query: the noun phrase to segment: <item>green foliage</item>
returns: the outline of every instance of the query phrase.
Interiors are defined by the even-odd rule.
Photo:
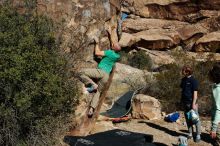
[[[199,62],[194,59],[195,58],[189,59],[184,52],[173,52],[173,56],[175,57],[176,62],[172,64],[166,65],[166,70],[155,74],[154,77],[155,77],[155,81],[151,83],[149,83],[149,87],[147,93],[148,94],[152,96],[156,97],[161,101],[163,109],[164,110],[168,112],[172,112],[180,109],[181,90],[180,86],[181,78],[183,77],[181,74],[181,70],[183,66],[187,64],[191,66],[193,69],[193,75],[199,82],[199,89],[198,94],[199,98],[199,102],[204,102],[207,104],[200,104],[200,110],[204,112],[209,112],[210,108],[210,98],[210,93],[211,89],[209,80],[208,79],[208,72],[212,66],[213,62],[208,60],[207,62]],[[210,59],[212,58],[210,55]]]
[[[68,79],[65,67],[66,62],[62,57],[58,55],[58,48],[55,42],[53,31],[53,25],[51,21],[45,17],[41,16],[23,16],[14,11],[12,7],[4,6],[0,10],[0,145],[19,145],[19,141],[28,145],[38,145],[38,142],[42,141],[46,142],[46,139],[38,139],[54,133],[50,129],[56,129],[55,124],[53,128],[49,126],[50,122],[41,122],[44,121],[55,121],[59,117],[64,117],[72,112],[74,103],[76,103],[76,91],[73,86],[74,85],[72,81]],[[45,127],[45,132],[39,133],[39,127]],[[29,135],[35,136],[34,144]],[[50,144],[44,143],[45,146]]]
[[[130,65],[137,68],[142,69],[151,69],[152,65],[152,62],[150,56],[149,58],[149,54],[148,56],[145,51],[141,50],[139,51],[133,56],[132,57],[129,61]]]
[[[211,96],[211,88],[210,84],[211,84],[208,78],[208,73],[209,71],[212,67],[214,63],[213,61],[208,61],[206,62],[198,62],[194,67],[194,76],[198,79],[199,83],[199,96]]]
[[[120,58],[120,62],[124,64],[129,64],[128,61],[130,59],[131,55],[127,52],[123,50],[122,49],[119,53],[121,57]]]
[[[148,94],[159,99],[160,100],[162,104],[163,110],[170,112],[171,111],[175,111],[177,108],[177,104],[179,100],[180,102],[180,80],[181,76],[180,71],[181,70],[179,66],[176,64],[169,64],[171,65],[167,65],[167,70],[154,75],[155,79],[155,81],[154,82],[150,84],[150,86],[148,90]]]
[[[151,59],[149,55],[148,54],[147,55],[145,51],[141,50],[133,54],[130,54],[126,52],[122,51],[120,52],[121,58],[121,62],[125,64],[131,65],[133,67],[140,69],[146,69],[150,70],[152,68],[152,64],[153,64]]]

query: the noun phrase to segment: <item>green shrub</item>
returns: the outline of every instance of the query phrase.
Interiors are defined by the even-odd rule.
[[[153,64],[151,59],[149,55],[148,54],[147,55],[145,51],[141,50],[139,51],[135,52],[137,53],[129,54],[128,52],[122,51],[120,52],[121,58],[121,63],[127,64],[133,67],[140,69],[144,69],[151,70],[152,66],[152,64]]]
[[[12,8],[8,6],[2,6],[0,10],[0,145],[50,145],[54,142],[52,138],[54,133],[60,122],[65,122],[62,117],[65,117],[73,111],[73,107],[77,100],[76,95],[77,93],[73,81],[69,80],[65,66],[66,62],[62,57],[58,55],[58,47],[55,42],[53,31],[53,23],[47,18],[42,16],[24,15],[19,14]],[[51,140],[47,138],[51,136]],[[61,119],[64,121],[59,121]]]
[[[135,54],[135,55],[131,57],[130,61],[129,59],[129,64],[134,67],[141,69],[151,69],[152,65],[152,62],[150,56],[149,58],[149,54],[148,56],[145,51],[141,50],[136,53]]]
[[[167,65],[165,71],[159,72],[154,75],[155,79],[155,81],[149,84],[148,91],[147,89],[146,93],[157,98],[161,101],[163,110],[169,112],[171,112],[182,109],[180,108],[181,90],[180,85],[181,79],[183,76],[181,74],[181,70],[183,66],[187,64],[191,66],[192,66],[194,73],[193,71],[193,75],[199,82],[199,86],[198,97],[199,103],[203,103],[201,101],[205,102],[207,104],[204,104],[200,105],[200,111],[207,113],[209,113],[210,109],[211,102],[210,99],[210,93],[211,89],[209,80],[208,79],[208,72],[212,66],[213,62],[208,60],[207,62],[200,62],[196,61],[193,57],[192,59],[187,58],[185,53],[181,52],[174,52],[173,54],[175,58],[176,62],[172,64]]]
[[[180,80],[181,76],[180,71],[180,67],[176,64],[171,64],[167,66],[167,70],[165,71],[163,71],[154,75],[155,81],[152,83],[150,83],[148,89],[147,94],[157,98],[162,104],[162,110],[170,112],[170,111],[174,111],[178,109],[177,104],[180,100]]]
[[[126,50],[121,50],[119,53],[121,57],[120,58],[120,63],[126,64],[129,65],[129,64],[128,60],[131,58],[131,54],[130,56],[129,52],[125,51]]]

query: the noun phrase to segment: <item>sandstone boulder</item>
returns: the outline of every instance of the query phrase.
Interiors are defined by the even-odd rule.
[[[155,68],[156,67],[161,66],[161,65],[170,64],[175,62],[174,58],[172,56],[170,51],[161,51],[151,50],[143,49],[147,52],[145,53],[148,54],[153,62]]]
[[[218,10],[220,10],[220,1],[218,0],[208,0],[210,1],[205,0],[201,0],[197,1],[199,0],[195,1],[197,2],[198,5],[199,3],[200,8],[203,9]]]
[[[220,47],[220,31],[216,31],[218,32],[213,32],[206,35],[205,35],[199,39],[198,39],[196,43],[195,50],[197,52],[218,52],[219,54],[220,50],[219,51]]]
[[[205,52],[183,52],[185,53],[181,52],[184,53],[181,55],[189,59],[194,59],[196,61],[206,62],[207,61],[220,61],[220,55],[219,53]],[[179,52],[180,54],[182,53],[180,52]]]
[[[201,34],[206,34],[211,32],[218,31],[220,29],[219,25],[220,21],[220,17],[215,17],[217,18],[211,18],[203,20],[198,23],[184,26],[184,27],[179,29],[178,31],[180,36],[182,40],[186,40],[194,36],[195,35],[200,33]]]
[[[132,34],[126,34],[122,33],[122,38],[121,36],[120,44],[124,47],[129,47],[133,45],[137,45],[136,46],[154,50],[159,50],[170,49],[174,46],[178,44],[180,41],[178,34],[176,31],[161,29],[149,29],[151,30],[147,30]]]
[[[145,71],[132,67],[131,66],[119,63],[116,63],[116,67],[115,74],[113,78],[113,80],[117,81],[118,82],[122,82],[130,84],[137,82],[138,82],[137,84],[137,85],[140,84],[144,85],[145,83],[145,81],[144,76],[150,74],[149,72]],[[138,78],[138,81],[137,80]]]
[[[139,32],[134,34],[134,35],[136,38],[137,43],[136,41],[137,46],[142,47],[149,49],[156,50],[160,50],[169,49],[178,44],[180,40],[178,38],[178,33],[177,33],[174,31],[167,30],[163,29],[151,29],[153,30],[148,30]]]
[[[190,23],[173,20],[169,20],[157,19],[140,18],[132,19],[127,18],[123,23],[123,28],[124,32],[133,33],[134,33],[146,30],[153,29],[162,29],[175,30],[189,24]]]
[[[191,15],[192,13],[194,18],[199,16],[200,17],[201,16],[195,13],[198,13],[201,9],[208,10],[220,10],[220,2],[217,0],[212,0],[208,1],[204,0],[197,1],[183,0],[125,0],[123,3],[123,7],[126,12],[141,16],[142,17],[148,18],[169,19],[173,19],[183,21],[187,21],[192,22],[192,19],[187,18],[189,17],[193,18],[192,17]]]
[[[207,18],[215,17],[219,17],[220,15],[220,11],[218,10],[200,10],[200,14],[204,17],[209,17]]]
[[[145,71],[132,67],[131,66],[119,63],[116,63],[116,68],[112,82],[110,87],[108,91],[108,96],[112,97],[113,98],[112,100],[118,96],[122,95],[123,94],[132,89],[136,89],[139,87],[145,86],[146,82],[145,78],[146,76],[150,76],[150,74],[152,74],[147,71]]]
[[[220,15],[220,11],[218,10],[201,10],[195,13],[191,13],[184,16],[184,17],[187,22],[194,23],[198,22],[204,19],[215,17],[219,17]]]
[[[131,47],[134,43],[135,45],[136,39],[132,34],[126,33],[122,33],[121,38],[119,42],[120,46],[123,47]]]
[[[179,33],[177,30],[189,24],[187,23],[178,21],[168,20],[150,19],[142,18],[138,18],[136,19],[126,19],[123,23],[123,30],[127,33],[122,33],[120,44],[124,47],[129,47],[135,44],[135,45],[149,49],[159,50],[164,49],[169,49],[181,42],[180,41],[180,38]]]
[[[198,16],[194,13],[190,13],[192,16],[188,15],[188,20],[195,21],[192,19],[197,19],[201,21],[191,24],[187,22],[183,22],[174,20],[152,19],[146,18],[127,18],[123,23],[123,32],[121,37],[120,44],[124,47],[130,47],[133,45],[144,48],[154,50],[160,50],[171,49],[178,45],[182,42],[182,46],[183,46],[185,50],[191,51],[195,48],[196,44],[195,44],[202,36],[210,33],[215,32],[220,30],[219,23],[220,25],[220,20],[219,11],[215,10],[200,10]],[[218,46],[218,43],[212,41],[208,44],[212,46]],[[195,49],[196,51],[199,49]]]
[[[147,120],[160,119],[161,117],[161,106],[160,102],[156,99],[150,96],[145,95],[141,94],[137,94],[134,98],[133,100],[132,107],[132,117],[134,118],[149,119]]]
[[[144,0],[127,0],[124,4],[129,12],[142,17],[149,18],[168,19],[174,19],[182,21],[184,21],[184,15],[185,15],[199,11],[199,9],[196,4],[192,3],[188,0],[166,0],[162,1],[150,0],[152,1]]]

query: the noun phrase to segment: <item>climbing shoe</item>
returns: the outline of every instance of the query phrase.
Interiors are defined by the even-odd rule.
[[[92,85],[89,87],[87,87],[87,91],[90,93],[98,91],[97,90],[98,85]]]
[[[193,137],[192,133],[189,133],[187,137],[187,139],[191,139]]]

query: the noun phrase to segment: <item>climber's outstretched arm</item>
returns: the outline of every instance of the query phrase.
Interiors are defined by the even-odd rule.
[[[95,55],[100,56],[104,56],[104,51],[101,50],[99,46],[99,42],[98,38],[93,39],[95,40]]]
[[[117,20],[118,22],[118,17],[114,16],[113,15],[107,24],[106,22],[105,28],[109,35],[109,39],[111,44],[111,48],[114,44],[118,44],[118,37],[117,30],[119,26],[118,25]]]

